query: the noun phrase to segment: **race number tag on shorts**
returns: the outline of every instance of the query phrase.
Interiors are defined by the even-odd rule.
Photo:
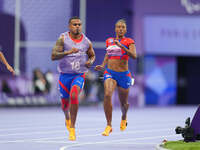
[[[133,78],[131,78],[131,85],[134,85],[135,81],[135,79]]]
[[[75,60],[77,61],[74,61],[70,63],[72,68],[72,70],[79,70],[80,68],[80,60]]]

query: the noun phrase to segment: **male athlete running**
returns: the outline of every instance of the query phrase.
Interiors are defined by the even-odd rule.
[[[94,63],[95,59],[95,54],[93,49],[92,44],[88,38],[82,33],[82,24],[80,18],[76,17],[71,17],[73,18],[69,19],[68,25],[69,31],[61,34],[54,47],[53,46],[52,55],[52,60],[59,60],[58,70],[60,74],[59,83],[60,90],[61,96],[62,108],[65,114],[66,122],[66,126],[69,132],[69,140],[76,140],[75,131],[75,126],[76,118],[78,110],[78,103],[79,105],[78,97],[83,87],[84,83],[85,74],[83,73],[87,72],[89,67]]]

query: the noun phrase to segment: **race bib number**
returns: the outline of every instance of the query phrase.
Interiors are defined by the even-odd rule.
[[[81,61],[77,60],[75,61],[74,61],[70,63],[72,68],[72,70],[79,70],[80,68],[80,62]]]

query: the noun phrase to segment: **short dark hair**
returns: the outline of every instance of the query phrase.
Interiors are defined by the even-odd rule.
[[[79,20],[81,19],[77,16],[74,16],[70,18],[68,22],[69,25],[73,19],[79,19]]]
[[[116,23],[115,25],[119,23],[120,22],[125,24],[125,26],[126,24],[127,26],[126,21],[125,19],[119,19]]]

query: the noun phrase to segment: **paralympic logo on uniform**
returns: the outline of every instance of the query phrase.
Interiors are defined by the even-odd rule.
[[[190,14],[194,13],[195,12],[200,12],[200,2],[192,2],[192,0],[181,0],[181,4],[184,8],[185,6],[186,11]]]

